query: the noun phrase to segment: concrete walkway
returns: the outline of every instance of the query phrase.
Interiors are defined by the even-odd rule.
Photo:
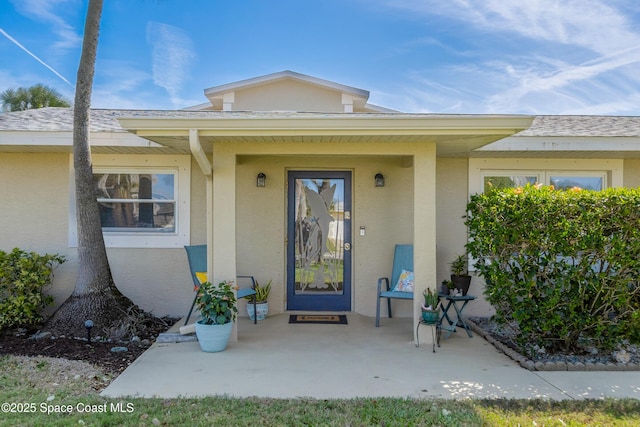
[[[422,346],[416,348],[412,339],[413,333],[410,318],[381,319],[381,328],[375,328],[373,319],[349,312],[347,325],[326,325],[288,324],[288,314],[271,316],[255,325],[245,318],[238,320],[239,342],[231,343],[222,353],[203,353],[197,342],[175,343],[156,343],[120,375],[102,392],[102,396],[117,397],[131,396],[172,398],[212,395],[283,398],[305,397],[322,399],[368,397],[444,398],[451,399],[474,398],[521,398],[570,399],[640,397],[640,372],[532,372],[522,368],[479,336],[468,338],[462,329],[442,342],[436,353],[432,353],[429,327],[420,326]]]

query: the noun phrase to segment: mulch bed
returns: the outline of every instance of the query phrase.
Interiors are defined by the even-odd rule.
[[[145,334],[139,334],[140,341],[132,342],[124,342],[101,341],[93,340],[89,344],[86,339],[62,338],[51,338],[35,339],[31,338],[38,329],[14,329],[0,332],[0,355],[42,356],[84,361],[98,366],[106,373],[117,375],[123,371],[145,351],[155,340],[158,334],[165,331],[173,324],[175,319],[163,319],[163,322],[158,322],[152,327],[146,328]],[[112,352],[113,347],[126,347],[128,351],[120,352]]]

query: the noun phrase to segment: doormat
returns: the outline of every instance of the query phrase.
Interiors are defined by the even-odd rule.
[[[347,324],[347,319],[346,315],[290,315],[289,319],[289,323],[302,324]]]

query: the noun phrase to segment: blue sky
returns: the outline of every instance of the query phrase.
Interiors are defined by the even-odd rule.
[[[96,108],[175,109],[206,102],[203,89],[284,70],[290,70],[370,91],[370,103],[406,112],[640,115],[640,2],[634,0],[249,0],[105,0],[92,104]],[[54,87],[71,100],[79,60],[86,7],[86,0],[4,0],[0,1],[0,90],[42,83]]]

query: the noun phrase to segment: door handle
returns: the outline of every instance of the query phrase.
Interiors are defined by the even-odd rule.
[[[350,243],[346,242],[348,243],[344,243],[344,247],[343,245],[345,251],[349,251],[351,247]]]

